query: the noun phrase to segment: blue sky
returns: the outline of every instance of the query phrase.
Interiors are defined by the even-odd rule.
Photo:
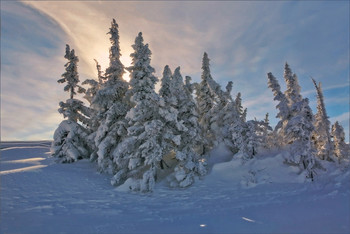
[[[1,140],[31,140],[52,139],[53,132],[63,118],[57,111],[59,101],[67,99],[69,94],[63,91],[63,86],[57,82],[64,70],[64,62],[65,43],[70,44],[80,59],[79,68],[80,80],[97,77],[93,59],[97,59],[105,67],[108,63],[108,52],[109,44],[107,32],[112,18],[116,18],[120,28],[122,62],[128,67],[130,60],[131,46],[138,32],[142,32],[152,51],[152,64],[156,70],[156,75],[160,78],[164,66],[168,64],[173,70],[180,65],[183,76],[190,75],[194,81],[199,81],[202,55],[205,50],[211,59],[212,76],[224,87],[229,80],[234,82],[232,95],[242,92],[243,105],[248,108],[248,119],[257,118],[262,119],[268,111],[272,125],[277,124],[276,113],[272,92],[267,87],[266,72],[272,72],[279,80],[284,89],[283,69],[286,60],[299,78],[303,96],[309,98],[312,109],[316,112],[316,101],[314,88],[310,76],[322,83],[326,105],[331,122],[338,120],[343,126],[348,140],[349,130],[349,1],[292,1],[172,2],[140,2],[74,1],[34,1],[32,2],[1,2]]]

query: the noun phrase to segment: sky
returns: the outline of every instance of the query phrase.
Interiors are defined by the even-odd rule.
[[[212,76],[224,89],[228,81],[233,81],[232,95],[242,94],[243,106],[249,109],[247,119],[262,119],[269,112],[271,125],[275,125],[278,121],[272,92],[267,86],[267,73],[271,71],[279,81],[283,92],[285,88],[283,73],[284,65],[287,61],[292,70],[298,76],[303,96],[309,98],[311,107],[316,114],[316,94],[310,76],[322,84],[327,112],[331,122],[339,121],[345,129],[347,142],[349,139],[349,1],[222,1],[218,2],[204,1],[131,1],[27,1],[23,2],[1,1],[1,140],[51,140],[55,129],[64,118],[57,111],[59,102],[69,98],[69,94],[63,91],[63,85],[56,82],[64,71],[65,44],[69,44],[75,51],[80,60],[78,70],[81,82],[97,76],[93,58],[99,61],[103,69],[107,67],[110,44],[107,33],[114,17],[119,25],[122,61],[125,66],[129,66],[131,61],[132,45],[137,34],[141,31],[152,52],[151,64],[156,70],[156,76],[160,79],[164,66],[169,65],[173,72],[179,65],[183,76],[189,75],[195,83],[200,81],[202,56],[205,51],[209,54]]]

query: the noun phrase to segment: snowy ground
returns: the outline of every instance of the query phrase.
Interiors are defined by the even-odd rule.
[[[86,160],[71,164],[57,164],[49,156],[49,142],[25,142],[21,143],[1,143],[0,175],[1,181],[1,201],[0,232],[5,233],[350,233],[350,170],[339,170],[330,165],[328,173],[320,173],[316,182],[305,182],[303,175],[297,176],[297,170],[282,164],[282,155],[266,155],[242,165],[240,159],[230,160],[230,155],[223,149],[214,150],[210,162],[213,166],[209,175],[188,189],[170,189],[163,183],[158,184],[153,194],[139,194],[120,191],[110,185],[109,176],[97,173],[95,165]]]

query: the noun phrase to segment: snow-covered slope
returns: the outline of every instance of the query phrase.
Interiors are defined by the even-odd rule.
[[[320,172],[315,182],[307,182],[295,169],[283,165],[283,154],[264,155],[243,164],[238,155],[232,160],[228,152],[221,148],[213,151],[209,163],[212,167],[210,174],[187,189],[172,189],[167,187],[165,181],[158,184],[152,194],[146,194],[123,192],[111,186],[109,175],[96,173],[96,166],[87,160],[82,160],[72,164],[56,164],[48,154],[50,142],[26,142],[21,143],[1,143],[0,175],[1,179],[1,202],[0,233],[7,233],[350,233],[350,174],[349,169],[338,169],[331,164],[326,165],[328,172]]]

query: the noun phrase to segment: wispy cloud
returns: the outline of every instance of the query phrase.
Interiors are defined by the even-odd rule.
[[[347,81],[347,83],[332,85],[325,87],[324,88],[322,84],[322,90],[325,91],[333,90],[338,89],[342,89],[347,88],[348,90],[350,85]],[[302,92],[301,94],[304,96],[306,96],[312,94],[316,94],[316,92],[315,88],[313,89],[307,90]],[[316,82],[318,83],[317,80]]]
[[[2,140],[24,140],[51,139],[54,128],[59,122],[61,118],[57,112],[57,108],[59,100],[63,100],[65,95],[57,84],[57,80],[63,72],[63,66],[64,62],[62,56],[64,47],[61,45],[63,33],[53,21],[48,21],[46,17],[42,15],[36,10],[29,8],[18,2],[7,2],[2,4],[2,12],[1,75],[1,136]],[[62,34],[55,35],[56,31]]]
[[[21,139],[35,135],[48,137],[62,117],[57,114],[57,101],[66,99],[62,87],[55,82],[63,72],[63,57],[64,47],[67,42],[75,49],[80,59],[79,70],[81,80],[96,76],[94,58],[98,60],[105,68],[108,64],[108,49],[110,45],[107,33],[112,18],[116,18],[120,28],[120,40],[123,63],[127,66],[130,62],[131,47],[138,32],[143,31],[145,42],[150,44],[152,52],[152,63],[159,77],[166,63],[173,68],[181,66],[182,75],[191,75],[194,81],[200,81],[201,58],[204,51],[208,52],[211,60],[212,75],[224,88],[229,80],[234,80],[233,95],[242,92],[243,103],[248,109],[248,118],[261,118],[269,111],[271,120],[276,112],[273,97],[267,87],[266,72],[273,72],[276,77],[283,77],[283,64],[287,60],[298,75],[305,97],[313,93],[313,86],[309,74],[323,83],[323,90],[329,90],[348,83],[349,66],[348,45],[349,21],[349,2],[252,2],[248,1],[218,2],[164,2],[152,1],[148,2],[104,1],[29,1],[24,3],[2,2],[1,52],[2,56],[2,67],[1,71],[2,87],[2,136]],[[345,107],[331,114],[339,115],[348,111]],[[331,92],[331,97],[338,100],[344,96]],[[46,118],[50,119],[43,128],[35,122],[44,122]],[[38,121],[23,121],[29,117]],[[284,86],[282,78],[280,86]]]

